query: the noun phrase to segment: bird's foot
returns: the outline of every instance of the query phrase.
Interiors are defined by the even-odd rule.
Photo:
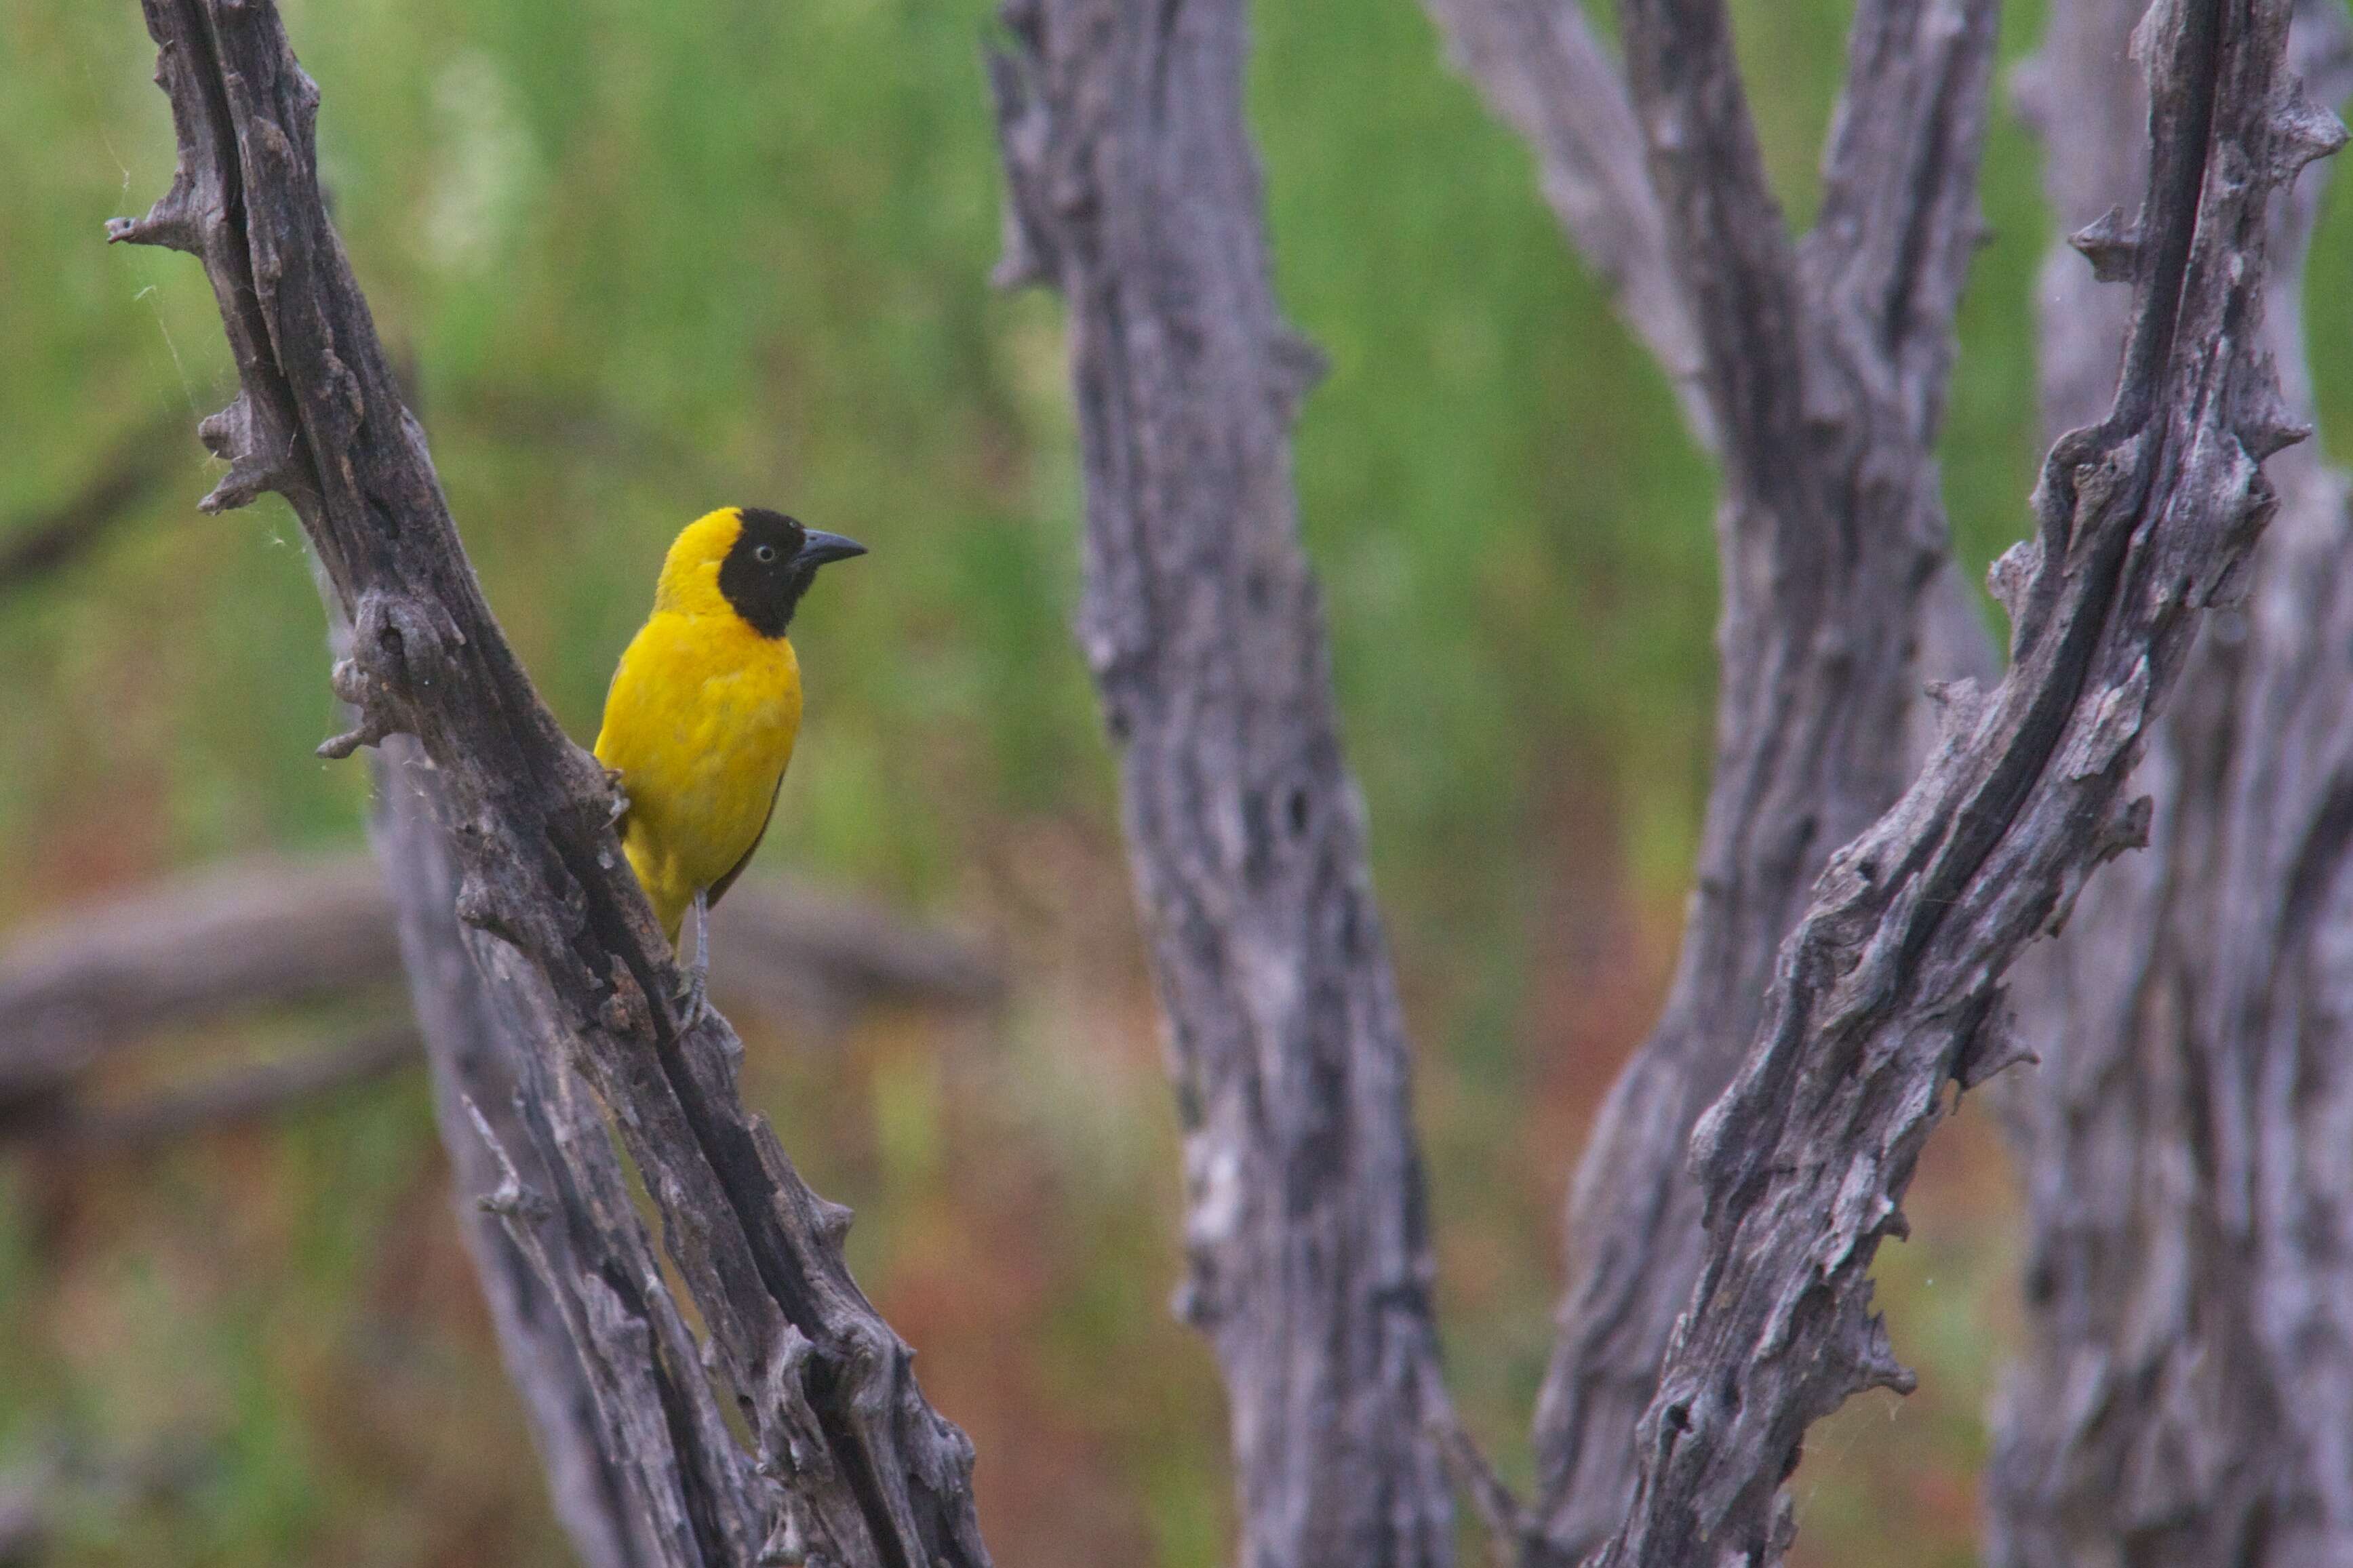
[[[700,1026],[712,1012],[707,994],[707,979],[700,964],[682,978],[674,994],[681,1030],[690,1031]]]
[[[708,979],[710,961],[708,920],[709,910],[707,892],[697,891],[691,908],[695,937],[695,957],[685,970],[675,997],[680,1006],[681,1025],[689,1030],[698,1026],[711,1010],[708,1000]]]
[[[608,826],[617,826],[628,815],[631,807],[631,802],[624,785],[622,770],[606,767],[604,773],[606,781],[612,793],[612,797],[607,822]]]

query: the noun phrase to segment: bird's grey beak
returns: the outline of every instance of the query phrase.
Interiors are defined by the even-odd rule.
[[[794,559],[796,567],[813,569],[827,563],[856,557],[868,552],[866,547],[844,536],[816,530],[807,530],[803,545]]]

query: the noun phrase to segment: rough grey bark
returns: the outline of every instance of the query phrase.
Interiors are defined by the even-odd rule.
[[[1780,956],[1762,1029],[1738,1077],[1702,1120],[1693,1142],[1709,1234],[1705,1265],[1639,1429],[1642,1471],[1631,1510],[1598,1563],[1771,1563],[1786,1549],[1791,1519],[1779,1486],[1797,1464],[1805,1427],[1861,1387],[1910,1385],[1870,1304],[1868,1268],[1881,1237],[1902,1232],[1901,1199],[1949,1079],[1968,1087],[2017,1056],[2000,984],[2018,951],[2064,916],[2094,868],[2147,835],[2147,807],[2121,790],[2187,654],[2199,611],[2243,591],[2246,553],[2275,503],[2258,464],[2301,435],[2262,348],[2266,196],[2306,163],[2342,144],[2343,127],[2301,97],[2284,69],[2286,0],[2186,0],[2154,11],[2142,37],[2152,80],[2151,171],[2138,221],[2094,237],[2104,265],[2135,282],[2126,364],[2107,418],[2057,443],[2037,493],[2038,535],[2003,558],[1993,579],[2014,620],[2011,669],[1991,694],[1947,688],[1946,741],[1894,810],[1835,855]],[[1704,41],[1637,3],[1626,11],[1639,100],[1646,72],[1706,71]]]
[[[260,1121],[301,1107],[313,1107],[340,1090],[388,1077],[422,1060],[421,1043],[413,1026],[401,1023],[358,1029],[292,1056],[209,1074],[190,1087],[176,1087],[125,1103],[87,1100],[79,1097],[45,1093],[27,1100],[0,1101],[0,1142],[27,1142],[97,1153],[147,1147],[206,1131]]]
[[[1987,1491],[1989,1563],[2010,1568],[2235,1563],[2253,1568],[2321,1568],[2353,1557],[2353,1197],[2344,1163],[2353,1137],[2353,895],[2344,873],[2353,837],[2353,570],[2345,481],[2308,446],[2283,453],[2267,467],[2281,504],[2255,555],[2248,605],[2219,614],[2200,637],[2135,779],[2153,798],[2152,846],[2088,887],[2021,1013],[2021,1036],[2042,1065],[2014,1097],[2029,1201],[2028,1346],[1999,1398]],[[2093,224],[2137,174],[2144,99],[2131,73],[2103,68],[2123,54],[2142,7],[2116,0],[2065,0],[2020,95],[2045,141],[2045,184],[2063,226]],[[2042,297],[2044,421],[2063,428],[2116,374],[2116,349],[2079,327],[2121,315],[2122,303],[2072,254],[2047,262]],[[2299,296],[2305,250],[2326,164],[2273,197],[2271,242],[2276,282],[2263,332],[2297,417],[2310,416]],[[2339,104],[2353,91],[2353,42],[2341,0],[2299,0],[2290,58],[2317,102]]]
[[[1288,432],[1320,362],[1281,319],[1270,288],[1258,170],[1241,109],[1246,30],[1241,0],[1008,0],[1008,47],[992,61],[1009,197],[1003,282],[1050,282],[1065,296],[1086,492],[1085,595],[1077,632],[1123,760],[1124,805],[1134,881],[1167,1025],[1168,1060],[1185,1133],[1188,1273],[1177,1307],[1212,1339],[1228,1386],[1241,1517],[1240,1561],[1254,1568],[1449,1563],[1453,1527],[1443,1459],[1449,1415],[1435,1368],[1430,1252],[1409,1106],[1409,1048],[1365,861],[1363,808],[1341,753],[1318,592],[1298,541]]]
[[[733,1563],[751,1541],[783,1559],[928,1568],[987,1563],[970,1499],[970,1443],[925,1403],[910,1372],[911,1352],[865,1300],[841,1262],[847,1212],[811,1193],[735,1089],[739,1045],[722,1017],[677,1016],[678,969],[620,856],[602,769],[566,738],[535,694],[488,610],[318,191],[313,131],[318,89],[300,69],[269,0],[142,0],[178,137],[178,173],[149,215],[111,225],[113,238],[178,247],[200,258],[212,282],[243,390],[200,431],[230,468],[204,505],[220,510],[277,489],[300,517],[353,648],[334,668],[335,689],[362,714],[359,727],[322,748],[334,757],[399,732],[416,736],[429,764],[456,875],[454,910],[486,994],[528,1068],[523,1102],[550,1119],[548,1180],[578,1186],[580,1204],[514,1182],[498,1200],[521,1217],[596,1211],[650,1261],[635,1214],[587,1149],[607,1136],[592,1091],[643,1181],[707,1336],[700,1346],[670,1335],[680,1318],[657,1271],[602,1271],[571,1331],[607,1416],[625,1407],[637,1433],[665,1436],[681,1453],[708,1443],[703,1416],[661,1404],[649,1357],[701,1361],[750,1436],[753,1466],[781,1495],[733,1518],[687,1509],[659,1545],[664,1563]],[[562,1300],[561,1263],[533,1258]],[[646,1315],[604,1310],[636,1292]],[[541,1231],[526,1222],[514,1234],[527,1252]]]
[[[1992,0],[1901,0],[1861,5],[1852,31],[1847,81],[1825,156],[1825,202],[1817,228],[1793,249],[1763,175],[1721,7],[1705,3],[1626,6],[1632,98],[1573,0],[1430,0],[1462,67],[1535,148],[1546,192],[1634,327],[1683,388],[1696,433],[1718,448],[1725,469],[1718,524],[1724,597],[1715,769],[1681,959],[1660,1023],[1612,1088],[1572,1187],[1567,1225],[1568,1284],[1536,1421],[1541,1537],[1527,1543],[1532,1561],[1581,1560],[1620,1523],[1635,1479],[1634,1428],[1701,1264],[1700,1194],[1687,1163],[1693,1124],[1729,1080],[1755,1036],[1776,954],[1830,854],[1893,803],[1924,749],[1903,745],[1925,676],[1990,672],[1990,651],[1944,554],[1946,531],[1933,454],[1952,350],[1952,317],[1978,229],[1975,184],[1994,40]]]
[[[755,1517],[750,1465],[733,1442],[667,1292],[646,1288],[659,1274],[641,1227],[601,1208],[566,1173],[554,1122],[569,1115],[576,1161],[596,1172],[595,1194],[627,1194],[613,1152],[575,1076],[567,1073],[557,1092],[533,1078],[531,1059],[508,1035],[470,956],[454,910],[458,879],[438,815],[439,785],[409,737],[389,737],[382,747],[373,839],[398,912],[398,939],[434,1079],[436,1110],[451,1163],[461,1229],[548,1476],[551,1504],[586,1568],[630,1568],[684,1561],[749,1562],[761,1542],[741,1538],[743,1523]],[[627,1337],[588,1328],[589,1313],[630,1327]],[[728,1551],[706,1553],[697,1540],[697,1521]],[[607,1361],[588,1350],[617,1342],[632,1354]]]

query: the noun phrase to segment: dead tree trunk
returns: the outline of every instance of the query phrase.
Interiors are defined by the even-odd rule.
[[[688,1333],[666,1292],[645,1289],[659,1271],[628,1202],[626,1183],[586,1089],[567,1068],[554,1093],[503,1022],[468,952],[455,910],[459,877],[448,852],[439,784],[409,737],[389,737],[383,747],[374,840],[398,910],[398,937],[434,1083],[436,1112],[453,1168],[460,1226],[545,1468],[553,1506],[586,1568],[629,1568],[678,1563],[748,1563],[764,1542],[745,1531],[776,1505],[727,1431]],[[591,1185],[573,1180],[568,1164],[593,1176]]]
[[[2136,779],[2153,797],[2152,847],[2087,889],[2022,1017],[2042,1067],[2016,1094],[2029,1201],[2029,1347],[2000,1399],[1988,1489],[1989,1562],[2008,1568],[2083,1568],[2113,1563],[2313,1568],[2353,1561],[2353,1192],[2344,1175],[2353,1126],[2353,580],[2345,482],[2307,447],[2268,465],[2281,504],[2255,558],[2248,605],[2219,613],[2201,635]],[[2143,8],[2132,0],[2063,0],[2021,97],[2045,138],[2047,186],[2063,228],[2094,223],[2137,174],[2145,99],[2130,73],[2112,71]],[[2083,329],[2123,313],[2075,256],[2053,256],[2042,288],[2044,421],[2054,430],[2081,421],[2116,371],[2115,346]],[[2273,196],[2270,236],[2278,282],[2264,329],[2297,418],[2310,416],[2298,298],[2302,259],[2325,169]],[[2299,0],[2291,59],[2318,102],[2339,103],[2353,90],[2353,46],[2341,0]]]
[[[1568,1282],[1537,1420],[1539,1561],[1578,1562],[1619,1525],[1635,1479],[1634,1424],[1652,1396],[1670,1333],[1701,1269],[1701,1193],[1687,1162],[1694,1123],[1731,1079],[1758,1028],[1776,954],[1831,854],[1894,802],[1917,755],[1902,744],[1925,678],[1990,671],[1990,651],[1944,557],[1946,532],[1933,452],[1953,348],[1952,317],[1978,233],[1976,179],[1995,32],[1992,0],[1868,0],[1857,10],[1841,110],[1826,153],[1826,199],[1816,229],[1793,248],[1764,178],[1720,6],[1634,0],[1624,7],[1632,99],[1574,0],[1429,0],[1462,67],[1536,151],[1546,193],[1634,328],[1683,388],[1695,431],[1723,456],[1721,668],[1715,768],[1682,956],[1661,1021],[1614,1086],[1573,1184],[1568,1217]]]
[[[1241,0],[1008,0],[1012,48],[993,62],[1009,195],[1004,282],[1048,281],[1065,295],[1086,488],[1086,593],[1078,632],[1124,763],[1124,808],[1137,893],[1167,1023],[1169,1063],[1186,1139],[1187,1276],[1178,1310],[1211,1337],[1228,1384],[1242,1519],[1241,1561],[1253,1568],[1448,1563],[1452,1510],[1437,1434],[1447,1417],[1435,1371],[1430,1247],[1409,1102],[1408,1044],[1365,861],[1363,808],[1341,753],[1316,585],[1298,542],[1288,433],[1296,405],[1318,374],[1318,356],[1281,321],[1270,289],[1258,169],[1241,111],[1246,28]]]
[[[2268,196],[2345,139],[2336,119],[2302,98],[2285,66],[2288,0],[2186,0],[2152,12],[2140,37],[2152,90],[2150,174],[2137,222],[2109,224],[2084,241],[2104,270],[2135,283],[2124,367],[2108,416],[2054,446],[2037,494],[2038,535],[2006,556],[1994,575],[2014,625],[2011,669],[1990,696],[1948,689],[1946,740],[1896,808],[1832,858],[1809,910],[1782,950],[1762,1029],[1738,1076],[1697,1128],[1693,1152],[1706,1205],[1707,1258],[1639,1430],[1642,1471],[1631,1510],[1599,1563],[1771,1563],[1786,1550],[1791,1521],[1780,1486],[1797,1465],[1806,1427],[1861,1387],[1910,1385],[1870,1304],[1869,1266],[1881,1238],[1903,1231],[1900,1201],[1950,1079],[1968,1087],[2018,1055],[2000,985],[2021,947],[2063,921],[2084,880],[2103,861],[2146,838],[2149,808],[2122,793],[2206,607],[2236,602],[2249,550],[2277,502],[2258,465],[2301,435],[2263,348]],[[1657,19],[1629,6],[1630,54],[1672,77],[1707,52],[1636,32]]]
[[[313,126],[318,101],[269,0],[142,0],[178,141],[174,184],[146,216],[111,224],[111,237],[197,255],[211,279],[241,384],[240,396],[200,432],[230,468],[204,506],[222,510],[276,489],[295,510],[319,563],[332,619],[353,629],[333,683],[362,721],[322,750],[335,757],[400,732],[417,737],[453,875],[403,883],[420,900],[411,940],[446,954],[444,912],[455,914],[483,997],[512,1045],[523,1116],[543,1118],[494,1199],[563,1314],[600,1414],[609,1470],[636,1487],[649,1548],[666,1564],[735,1563],[747,1552],[887,1568],[975,1568],[987,1562],[971,1505],[969,1442],[923,1400],[902,1343],[850,1281],[839,1250],[849,1215],[809,1191],[735,1089],[736,1039],[722,1019],[676,1015],[676,967],[617,850],[602,771],[561,732],[503,640],[463,552],[417,425],[406,411],[318,191]],[[666,1287],[607,1146],[607,1115],[643,1181],[708,1337],[697,1345]],[[480,1027],[480,1008],[441,995],[451,1037]],[[754,1448],[737,1456],[717,1412],[723,1393]],[[572,1268],[543,1226],[601,1226],[567,1236]],[[530,1162],[543,1161],[548,1191],[523,1185]],[[732,1487],[747,1467],[767,1485]],[[710,1485],[683,1472],[701,1455]]]

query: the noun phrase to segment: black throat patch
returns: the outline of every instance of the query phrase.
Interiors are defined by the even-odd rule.
[[[786,633],[797,605],[813,577],[813,570],[794,564],[807,536],[802,524],[788,516],[765,509],[743,508],[738,537],[721,564],[718,584],[722,595],[741,617],[765,637],[782,637]]]

